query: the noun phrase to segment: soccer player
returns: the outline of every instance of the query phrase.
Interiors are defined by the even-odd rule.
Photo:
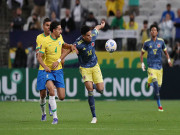
[[[92,115],[93,118],[92,119],[91,123],[96,123],[97,121],[95,110],[95,102],[93,94],[93,89],[94,89],[98,90],[96,91],[102,94],[103,92],[104,87],[102,75],[100,68],[97,62],[97,57],[95,53],[95,41],[98,35],[98,31],[103,28],[104,28],[105,24],[104,20],[103,22],[99,25],[98,25],[91,31],[89,27],[87,26],[83,26],[81,29],[81,36],[76,40],[74,44],[76,47],[78,51],[78,60],[80,64],[80,72],[82,76],[85,86],[88,91],[88,100]]]
[[[143,61],[143,56],[146,50],[148,54],[147,56],[147,60],[148,70],[147,68],[148,74],[148,86],[149,88],[151,83],[152,84],[154,89],[155,95],[157,102],[158,107],[158,111],[163,111],[162,104],[161,106],[160,99],[160,90],[162,82],[163,69],[162,68],[162,52],[163,50],[165,54],[168,61],[169,66],[172,67],[172,64],[168,52],[167,54],[167,49],[165,44],[163,40],[163,39],[157,37],[158,33],[158,29],[159,30],[157,25],[151,25],[150,28],[151,39],[146,40],[143,46],[140,57],[142,68],[143,71],[145,71],[145,65]]]
[[[42,115],[41,121],[45,121],[46,119],[46,97],[47,93],[45,81],[43,81],[42,75],[41,75],[44,69],[41,65],[39,65],[39,69],[37,79],[37,90],[40,91],[40,104]],[[45,18],[43,22],[43,27],[44,33],[38,35],[36,41],[36,56],[37,58],[37,54],[38,54],[41,47],[43,41],[50,33],[50,28],[51,20],[49,18]],[[52,112],[50,106],[49,107],[49,112],[50,116],[52,116]],[[43,61],[44,59],[46,57],[43,57]]]
[[[57,111],[57,107],[55,99],[55,94],[54,89],[55,85],[57,89],[57,94],[59,99],[62,100],[64,100],[65,96],[65,91],[64,78],[61,61],[60,56],[61,58],[61,53],[62,47],[65,49],[73,50],[76,49],[74,46],[66,43],[64,41],[61,34],[62,32],[61,26],[59,22],[55,21],[53,21],[50,26],[50,28],[51,34],[45,38],[43,42],[42,41],[42,46],[39,52],[38,56],[38,60],[40,64],[44,69],[41,74],[43,84],[46,83],[46,86],[49,91],[49,103],[51,107],[53,114],[53,120],[52,124],[57,124],[58,122]],[[45,57],[44,61],[43,58],[43,57]],[[41,83],[37,85],[41,85]]]

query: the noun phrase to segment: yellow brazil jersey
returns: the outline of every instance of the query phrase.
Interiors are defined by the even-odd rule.
[[[46,38],[46,37],[44,33],[40,34],[39,34],[36,39],[36,49],[40,49],[42,45],[43,40]],[[39,66],[39,70],[44,70],[44,69],[40,64]],[[45,58],[45,54],[42,59],[43,59],[43,62]]]
[[[60,62],[58,66],[56,69],[52,69],[52,65],[54,61],[55,62],[60,58],[61,54],[62,45],[64,44],[64,41],[61,34],[60,37],[58,39],[54,39],[50,36],[52,35],[50,35],[46,37],[42,44],[42,46],[40,50],[40,54],[41,53],[45,54],[45,58],[44,62],[46,66],[47,66],[52,70],[57,70],[62,69],[62,66]]]

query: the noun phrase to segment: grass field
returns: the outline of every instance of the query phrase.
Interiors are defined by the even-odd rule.
[[[58,113],[59,123],[56,125],[51,125],[52,119],[48,114],[47,116],[47,121],[43,122],[40,121],[41,117],[40,107],[38,102],[0,102],[0,135],[48,135],[52,134],[53,135],[57,134],[62,135],[180,135],[180,101],[176,100],[166,100],[162,101],[164,112],[157,112],[156,101],[96,101],[96,111],[98,120],[98,124],[90,124],[91,119],[90,110],[87,101],[81,101],[71,102],[73,101],[58,102]]]

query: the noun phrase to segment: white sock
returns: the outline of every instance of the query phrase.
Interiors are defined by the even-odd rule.
[[[46,114],[46,98],[42,99],[40,96],[40,104],[42,115]]]
[[[57,107],[55,99],[55,96],[49,96],[49,103],[51,107],[51,109],[53,113],[53,118],[57,118],[57,109],[56,111]]]

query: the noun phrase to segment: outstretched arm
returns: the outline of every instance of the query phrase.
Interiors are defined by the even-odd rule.
[[[168,61],[169,66],[172,67],[172,64],[168,53],[167,50],[164,50],[164,52]]]

